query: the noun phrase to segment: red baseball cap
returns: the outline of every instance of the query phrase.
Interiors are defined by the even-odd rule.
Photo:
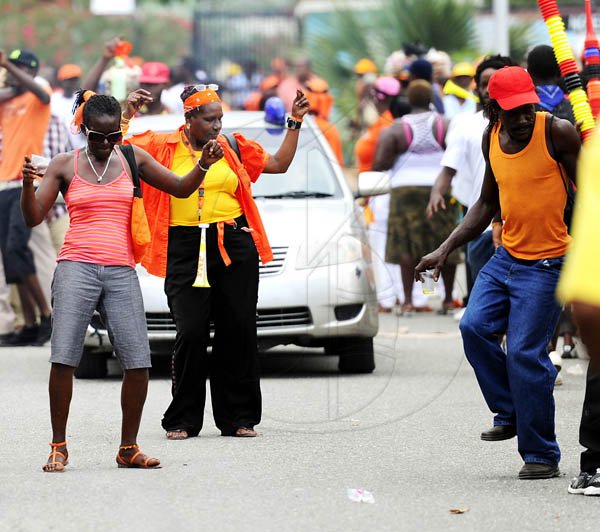
[[[141,68],[141,74],[139,79],[139,83],[160,84],[169,82],[170,78],[170,70],[167,64],[159,62],[145,62]]]
[[[506,66],[494,72],[491,77],[488,86],[489,97],[497,101],[498,105],[504,110],[510,110],[523,105],[540,103],[540,101],[531,78],[527,71],[520,67],[516,66]]]

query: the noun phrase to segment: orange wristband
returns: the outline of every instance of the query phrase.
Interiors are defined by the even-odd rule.
[[[291,118],[296,121],[302,123],[303,121],[303,119],[302,118],[298,118],[292,115],[290,115],[290,119]]]

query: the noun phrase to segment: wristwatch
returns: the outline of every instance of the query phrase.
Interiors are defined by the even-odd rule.
[[[302,122],[291,117],[287,117],[287,122],[286,124],[288,129],[296,130],[301,128]]]

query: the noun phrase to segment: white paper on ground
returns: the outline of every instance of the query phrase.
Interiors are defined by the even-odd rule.
[[[348,488],[347,491],[348,498],[354,502],[363,502],[371,504],[374,504],[375,501],[372,493],[364,489],[360,488]]]

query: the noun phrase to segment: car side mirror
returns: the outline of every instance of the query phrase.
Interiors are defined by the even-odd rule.
[[[390,177],[388,172],[383,172],[370,171],[366,172],[361,172],[358,176],[358,186],[357,197],[375,196],[389,193],[391,189],[390,184]]]

